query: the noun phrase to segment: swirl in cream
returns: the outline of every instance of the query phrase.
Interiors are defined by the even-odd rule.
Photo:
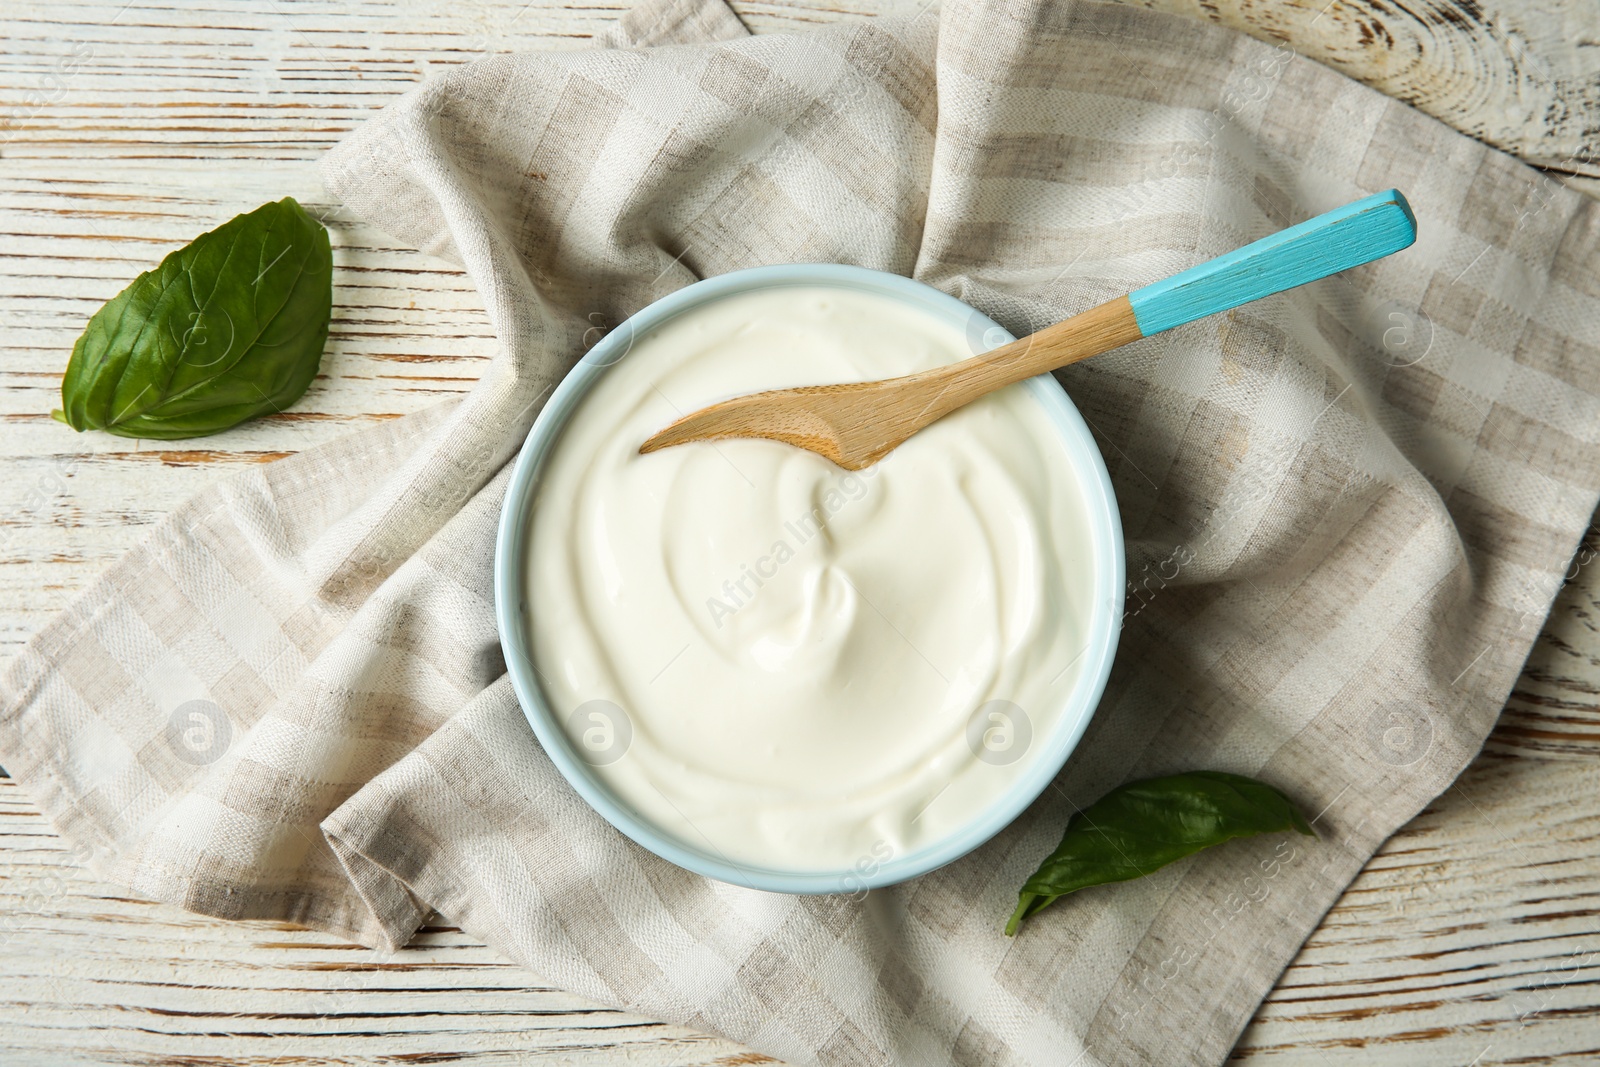
[[[843,288],[805,285],[743,293],[694,308],[643,338],[595,383],[557,442],[540,479],[530,527],[527,583],[534,658],[546,699],[616,797],[659,830],[730,862],[781,870],[845,870],[864,857],[908,854],[967,825],[1023,772],[1053,728],[1074,684],[1094,585],[1084,498],[1058,433],[1035,396],[1015,385],[960,410],[915,436],[872,469],[852,474],[809,452],[763,440],[729,440],[637,454],[638,443],[682,413],[740,393],[797,385],[891,377],[968,356],[961,330],[892,298]]]

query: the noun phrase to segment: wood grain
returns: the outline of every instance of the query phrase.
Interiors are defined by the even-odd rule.
[[[210,0],[68,0],[0,5],[0,12],[0,389],[0,656],[8,656],[161,515],[236,464],[266,462],[371,422],[418,409],[471,387],[493,338],[469,280],[448,265],[402,248],[338,210],[319,187],[316,158],[366,115],[422,79],[491,51],[582,46],[627,6],[619,0],[561,7],[549,0],[267,0],[254,6]],[[1596,840],[1588,828],[1600,807],[1600,571],[1586,548],[1487,748],[1460,783],[1384,847],[1318,930],[1244,1036],[1235,1058],[1294,1064],[1600,1061]],[[730,1065],[771,1062],[727,1042],[600,1008],[549,988],[448,927],[427,930],[417,947],[386,956],[279,924],[217,922],[132,898],[87,876],[10,781],[0,780],[0,1064],[265,1064],[473,1061],[486,1063]],[[283,194],[316,208],[334,229],[338,286],[330,352],[309,395],[290,412],[212,439],[162,444],[74,434],[47,419],[71,345],[90,313],[137,274],[205,228]],[[1387,3],[1381,0],[1150,0],[1291,45],[1531,160],[1592,176],[1600,61],[1594,0]],[[922,7],[922,0],[734,0],[749,25],[762,32]]]
[[[764,391],[719,402],[682,416],[643,442],[638,450],[642,455],[689,442],[733,438],[763,438],[782,442],[817,453],[846,470],[860,471],[882,459],[918,431],[990,392],[1138,340],[1143,336],[1128,297],[1124,295],[971,358],[895,378]]]
[[[1569,174],[1600,176],[1600,7],[1586,0],[1530,2],[1526,0],[1408,0],[1404,4],[1382,0],[1130,0],[1144,6],[1219,22],[1273,44],[1282,44],[1410,104],[1460,130],[1534,164]]]
[[[449,927],[428,927],[413,947],[385,955],[281,923],[223,923],[132,898],[85,875],[13,783],[0,783],[0,1063],[68,1064],[393,1062],[402,1057],[506,1063],[734,1065],[773,1062],[732,1043],[597,1006],[547,986]],[[1408,1065],[1547,1061],[1594,1062],[1600,1042],[1593,1018],[1600,1009],[1600,826],[1592,816],[1600,769],[1592,760],[1557,762],[1486,754],[1458,783],[1379,852],[1288,969],[1236,1049],[1233,1062]]]
[[[6,1064],[281,1064],[435,1062],[469,1057],[476,1063],[672,1064],[699,1067],[773,1062],[725,1041],[602,1008],[547,986],[450,927],[426,927],[414,946],[388,956],[283,923],[224,923],[135,899],[84,874],[13,782],[0,783],[0,1061]]]
[[[1600,828],[1593,817],[1600,769],[1593,761],[1551,763],[1486,754],[1446,793],[1384,846],[1353,883],[1280,980],[1236,1050],[1234,1062],[1388,1065],[1594,1062],[1600,1055],[1600,926]]]

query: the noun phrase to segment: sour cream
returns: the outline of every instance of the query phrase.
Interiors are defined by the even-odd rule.
[[[638,444],[680,415],[732,395],[787,386],[886,378],[966,358],[972,353],[962,330],[888,296],[810,285],[749,292],[702,305],[633,342],[628,354],[604,373],[575,411],[541,474],[528,531],[526,580],[533,659],[544,694],[579,751],[618,799],[661,832],[730,863],[781,871],[860,870],[946,838],[976,820],[1039,756],[1076,682],[1094,587],[1085,494],[1041,402],[1019,385],[985,397],[917,434],[874,468],[851,474],[812,453],[770,441],[736,440],[680,446],[641,456]]]

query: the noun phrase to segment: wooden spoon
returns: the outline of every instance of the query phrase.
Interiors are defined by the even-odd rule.
[[[992,391],[1177,326],[1379,259],[1409,246],[1416,237],[1415,218],[1401,192],[1392,189],[1356,201],[970,359],[888,380],[782,389],[733,398],[684,416],[644,442],[641,454],[688,442],[735,437],[773,439],[812,451],[847,469],[859,470],[876,462],[913,434],[952,411]]]

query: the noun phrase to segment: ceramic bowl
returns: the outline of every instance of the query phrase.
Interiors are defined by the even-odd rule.
[[[785,286],[832,286],[873,293],[909,304],[962,329],[978,353],[1013,339],[1000,325],[950,295],[904,277],[853,266],[797,264],[747,269],[696,282],[650,305],[599,340],[560,383],[537,418],[515,462],[499,523],[494,572],[497,624],[508,670],[521,706],[539,742],[574,789],[610,824],[646,849],[692,872],[755,889],[791,893],[849,893],[901,882],[945,865],[983,844],[1019,815],[1057,775],[1083,734],[1104,689],[1116,647],[1123,607],[1125,562],[1120,519],[1106,466],[1085,422],[1055,378],[1045,374],[1022,383],[1042,405],[1061,436],[1083,492],[1094,560],[1093,612],[1077,682],[1050,734],[1035,737],[1028,767],[1001,796],[957,832],[903,855],[844,869],[768,870],[729,862],[662,832],[620,801],[574,747],[542,691],[532,661],[529,613],[524,583],[527,528],[543,464],[584,395],[609,366],[626,357],[635,339],[702,305],[741,293]]]

